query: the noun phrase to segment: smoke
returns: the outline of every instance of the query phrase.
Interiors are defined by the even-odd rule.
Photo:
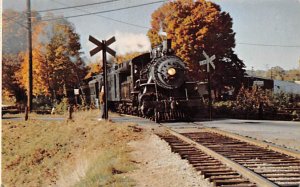
[[[139,33],[140,34],[116,31],[113,35],[105,36],[105,37],[97,35],[93,35],[96,39],[100,40],[104,39],[108,40],[109,39],[113,36],[115,36],[116,40],[114,43],[109,46],[112,49],[116,51],[116,55],[118,56],[120,55],[124,55],[128,53],[139,52],[149,52],[151,48],[151,46],[150,42],[148,38],[145,34]],[[101,63],[102,57],[102,53],[98,54],[97,54],[92,57],[90,57],[90,62],[96,62],[100,60],[100,65]],[[91,42],[87,39],[86,42],[87,40],[86,46],[89,51],[95,48],[97,46]],[[112,56],[108,54],[107,59],[109,62],[112,58]],[[91,56],[88,53],[87,56]]]
[[[117,52],[117,55],[123,55],[127,53],[138,52],[147,52],[151,49],[151,45],[149,40],[147,36],[144,34],[127,33],[125,32],[116,31],[114,35],[116,38],[116,42],[110,46]],[[110,37],[106,38],[109,39]]]

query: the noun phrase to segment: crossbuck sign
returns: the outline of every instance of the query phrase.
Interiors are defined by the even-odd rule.
[[[216,55],[214,55],[210,57],[209,57],[205,51],[203,51],[203,54],[206,59],[202,61],[199,62],[200,66],[203,65],[207,64],[207,72],[211,71],[210,70],[209,66],[210,64],[213,68],[214,70],[215,68],[215,64],[214,66],[213,59],[214,61],[216,57],[214,56]]]
[[[90,41],[97,46],[92,50],[90,51],[90,55],[92,56],[96,54],[101,51],[102,51],[103,59],[103,72],[104,94],[105,92],[104,97],[104,119],[108,120],[108,105],[107,98],[108,94],[107,77],[107,67],[106,52],[115,57],[116,56],[116,52],[108,46],[110,45],[116,41],[115,37],[112,37],[108,40],[102,40],[102,42],[98,40],[92,36],[89,36],[89,41]]]
[[[214,66],[213,60],[215,60],[215,55],[214,55],[210,57],[209,57],[205,51],[203,51],[203,54],[205,58],[205,60],[199,62],[200,66],[206,64],[207,66],[207,72],[208,88],[209,104],[209,117],[211,121],[212,119],[212,104],[211,87],[211,82],[210,67],[209,69],[210,65],[211,65],[214,70],[215,68],[215,64]]]
[[[92,36],[89,36],[89,41],[90,41],[96,45],[97,47],[90,51],[90,55],[92,56],[99,52],[105,48],[105,51],[109,53],[110,54],[115,57],[116,56],[116,52],[110,48],[108,46],[114,42],[116,41],[115,38],[116,37],[111,37],[110,39],[106,41],[102,41],[102,42],[98,40]]]

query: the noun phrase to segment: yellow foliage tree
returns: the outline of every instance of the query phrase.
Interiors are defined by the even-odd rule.
[[[172,47],[175,51],[176,54],[186,62],[193,78],[202,80],[206,77],[204,72],[206,68],[199,67],[199,61],[204,59],[202,54],[203,50],[211,56],[216,55],[217,60],[214,60],[217,69],[213,72],[213,87],[219,90],[229,85],[239,86],[241,83],[240,81],[244,74],[244,64],[234,53],[233,49],[235,46],[235,34],[232,29],[232,20],[229,14],[221,11],[220,7],[217,4],[203,0],[179,0],[166,3],[156,10],[152,15],[151,28],[147,33],[153,47],[161,42],[164,37],[160,35],[160,31],[163,31],[167,33],[167,38],[172,39]]]
[[[65,20],[46,24],[42,23],[34,27],[33,42],[33,94],[37,96],[39,95],[50,96],[53,98],[59,96],[59,97],[66,96],[68,90],[72,90],[79,87],[81,81],[86,73],[86,68],[84,63],[80,57],[80,52],[81,46],[79,42],[79,35],[75,33],[74,28],[70,23]],[[21,68],[17,75],[24,88],[27,88],[28,76],[28,55],[25,55]],[[51,33],[47,31],[51,29]]]
[[[134,52],[132,53],[128,53],[124,55],[120,55],[116,57],[116,62],[119,64],[125,61],[127,61],[133,59],[133,58],[138,56],[142,53],[138,52]]]
[[[100,63],[98,62],[93,62],[89,64],[88,65],[88,72],[84,79],[88,79],[92,77],[93,76],[97,75],[103,71],[101,65],[100,67]]]
[[[42,95],[49,96],[50,92],[48,82],[46,75],[48,70],[45,66],[46,58],[45,60],[45,55],[41,52],[39,47],[35,47],[37,48],[33,48],[32,55],[33,53],[33,60],[32,58],[33,64],[33,70],[32,74],[33,78],[33,94],[36,95]],[[24,62],[22,63],[20,71],[17,74],[18,79],[25,89],[26,87],[27,89],[28,81],[28,52],[24,57]]]
[[[7,101],[11,104],[21,103],[22,101],[25,97],[25,91],[23,87],[20,84],[15,74],[17,72],[20,70],[20,64],[22,60],[23,62],[23,56],[21,55],[9,54],[11,55],[5,54],[3,54],[2,59],[2,101],[3,103],[7,103]]]

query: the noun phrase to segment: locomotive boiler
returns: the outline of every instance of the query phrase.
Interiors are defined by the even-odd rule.
[[[151,52],[140,55],[128,61],[118,64],[113,64],[112,67],[108,68],[107,78],[108,92],[108,109],[121,113],[136,115],[152,119],[152,120],[159,121],[186,120],[191,118],[193,113],[195,113],[202,104],[200,96],[198,92],[198,87],[196,82],[190,80],[187,75],[187,69],[185,63],[177,56],[176,56],[171,48],[171,40],[166,40],[160,45],[154,48]],[[97,81],[93,80],[93,84],[90,84],[90,88],[97,84],[101,87],[103,78],[100,76]]]

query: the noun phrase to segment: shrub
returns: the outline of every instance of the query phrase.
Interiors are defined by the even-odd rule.
[[[217,115],[237,118],[256,119],[275,119],[278,109],[277,105],[284,105],[291,99],[285,96],[282,101],[279,97],[275,97],[270,90],[264,90],[258,87],[254,87],[249,89],[242,87],[239,92],[235,100],[233,101],[220,102],[214,103],[215,110]]]
[[[33,109],[36,110],[44,110],[51,109],[52,103],[51,98],[50,98],[46,96],[37,96],[32,99]]]
[[[68,102],[68,98],[63,98],[61,102],[55,107],[55,110],[57,114],[65,114],[67,111],[69,103]]]

